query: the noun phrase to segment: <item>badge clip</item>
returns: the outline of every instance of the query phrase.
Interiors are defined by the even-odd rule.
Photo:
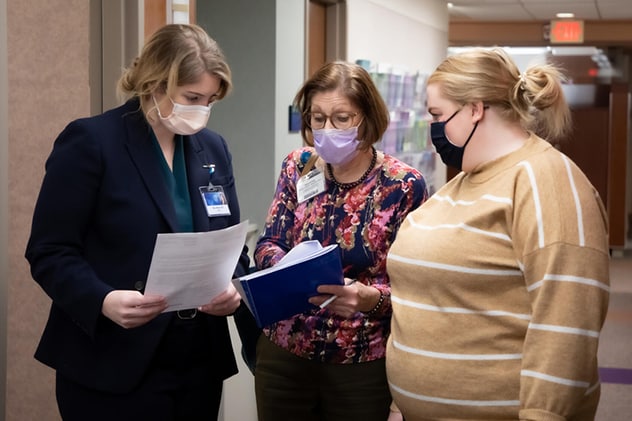
[[[215,164],[205,164],[204,163],[203,168],[208,169],[209,175],[209,179],[208,188],[212,188],[213,186],[211,179],[212,179],[212,176],[215,170]]]

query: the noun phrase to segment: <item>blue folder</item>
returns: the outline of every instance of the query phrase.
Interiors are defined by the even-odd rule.
[[[233,282],[252,313],[259,327],[263,327],[278,321],[287,319],[291,316],[319,308],[308,302],[308,298],[318,294],[317,287],[323,284],[331,284],[344,285],[344,278],[342,269],[340,251],[337,244],[321,247],[319,243],[315,248],[313,242],[309,240],[308,244],[300,243],[297,247],[303,245],[307,253],[296,260],[289,262],[281,261],[275,266],[252,273],[233,280]]]

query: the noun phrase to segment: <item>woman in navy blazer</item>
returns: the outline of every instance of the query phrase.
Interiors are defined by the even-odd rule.
[[[226,96],[231,87],[231,74],[220,48],[200,27],[193,25],[168,25],[157,31],[119,81],[119,89],[128,99],[124,105],[97,116],[72,121],[57,138],[46,164],[46,172],[33,216],[32,229],[26,252],[33,278],[52,299],[51,313],[34,357],[56,370],[57,405],[64,420],[217,420],[223,380],[238,372],[225,317],[235,312],[241,300],[233,286],[199,309],[162,313],[167,305],[165,298],[143,295],[157,233],[218,230],[241,222],[230,155],[224,138],[205,128],[212,104]],[[214,186],[221,186],[231,215],[209,215],[199,188],[209,184],[209,166],[214,166],[211,180]],[[245,247],[235,272],[236,277],[246,272],[249,263]]]

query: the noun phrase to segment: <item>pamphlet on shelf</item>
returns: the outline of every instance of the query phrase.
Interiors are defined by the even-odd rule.
[[[325,284],[333,284],[344,285],[344,279],[341,262],[340,251],[337,244],[322,247],[319,242],[314,240],[300,243],[292,249],[274,266],[243,276],[232,281],[256,320],[259,327],[263,327],[270,324],[318,307],[308,302],[309,297],[318,295],[317,286]]]

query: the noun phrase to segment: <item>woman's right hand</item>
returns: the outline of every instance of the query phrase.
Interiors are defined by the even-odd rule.
[[[102,309],[102,313],[116,324],[126,329],[142,326],[160,314],[163,310],[167,308],[167,302],[165,298],[161,296],[146,296],[137,291],[127,290],[114,290],[107,294],[103,302]]]
[[[403,421],[403,417],[401,412],[398,412],[391,410],[388,417],[387,421]]]

